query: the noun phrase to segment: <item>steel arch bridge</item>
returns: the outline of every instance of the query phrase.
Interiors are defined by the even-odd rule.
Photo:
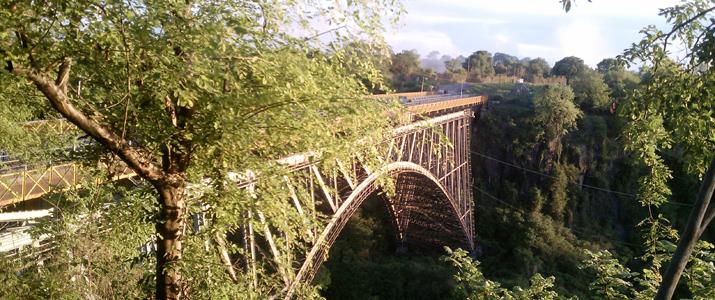
[[[371,168],[358,161],[348,165],[336,160],[337,168],[328,169],[310,155],[296,155],[282,159],[281,163],[306,180],[292,182],[285,177],[286,187],[290,195],[291,208],[301,215],[317,212],[328,218],[309,231],[310,240],[304,253],[291,253],[279,243],[285,234],[269,225],[269,220],[259,212],[246,216],[254,221],[241,226],[238,241],[246,253],[244,262],[233,262],[227,253],[221,256],[232,275],[236,264],[243,265],[246,271],[255,273],[258,260],[289,261],[290,268],[274,267],[286,286],[281,293],[289,300],[301,283],[310,283],[326,257],[331,247],[349,220],[368,197],[380,191],[380,178],[390,177],[394,183],[394,195],[384,199],[395,229],[397,241],[404,245],[433,248],[447,246],[474,249],[474,219],[470,157],[471,124],[475,110],[485,104],[486,98],[455,95],[440,96],[408,95],[405,103],[413,114],[413,123],[393,129],[392,137],[383,146],[384,154],[378,167]],[[45,194],[79,187],[84,176],[78,166],[71,164],[0,174],[0,206],[40,197]],[[135,174],[125,168],[116,172],[116,179],[131,178]],[[252,189],[252,180],[235,180],[243,188]]]
[[[470,157],[470,125],[475,112],[469,109],[436,116],[395,129],[387,147],[387,153],[380,167],[373,170],[358,163],[348,167],[338,161],[339,170],[334,172],[321,170],[320,165],[308,163],[307,157],[295,156],[288,159],[297,172],[305,172],[308,180],[302,183],[311,191],[309,199],[299,199],[297,193],[292,192],[294,206],[300,213],[304,210],[301,203],[306,203],[329,217],[327,223],[313,232],[313,238],[309,250],[301,260],[293,264],[297,268],[290,270],[279,270],[286,285],[286,299],[290,299],[297,285],[311,281],[340,233],[352,216],[368,197],[380,190],[379,179],[388,176],[394,180],[394,195],[385,199],[399,243],[412,246],[437,248],[445,246],[474,249],[474,219]],[[267,225],[261,232],[274,259],[280,260],[282,255],[273,238],[276,234]],[[254,237],[254,228],[247,228],[243,235],[249,237],[244,244],[246,252],[255,259],[258,245]],[[251,262],[247,262],[247,266],[251,269]],[[288,186],[291,191],[296,188]]]

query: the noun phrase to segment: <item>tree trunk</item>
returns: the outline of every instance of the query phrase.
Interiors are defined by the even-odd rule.
[[[156,224],[157,240],[157,247],[156,256],[157,260],[156,269],[156,299],[178,299],[183,295],[184,291],[179,264],[182,256],[182,243],[185,226],[184,180],[179,179],[160,183],[156,187],[159,192],[160,208],[159,219]]]
[[[660,300],[670,300],[673,295],[684,270],[697,242],[710,221],[713,219],[711,215],[714,211],[708,209],[711,200],[715,189],[715,158],[713,158],[706,174],[703,179],[697,200],[689,218],[688,223],[681,236],[676,250],[669,264],[655,299]]]

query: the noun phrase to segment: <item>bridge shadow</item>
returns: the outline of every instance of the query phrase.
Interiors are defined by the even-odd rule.
[[[320,286],[322,295],[328,299],[447,299],[451,290],[453,269],[438,260],[444,253],[441,247],[428,246],[423,241],[401,241],[387,196],[379,191],[370,195],[350,219],[331,248],[327,261],[323,263],[313,283]]]

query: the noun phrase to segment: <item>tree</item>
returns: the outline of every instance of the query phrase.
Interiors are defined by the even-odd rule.
[[[363,144],[356,142],[384,134],[389,125],[382,114],[384,107],[373,101],[353,101],[367,92],[359,79],[368,78],[375,83],[380,73],[366,60],[362,68],[347,70],[357,57],[346,54],[349,43],[357,39],[356,35],[340,33],[328,46],[321,42],[315,29],[306,24],[317,17],[328,23],[339,21],[338,15],[361,28],[366,36],[379,39],[381,12],[393,9],[378,9],[372,4],[351,3],[331,10],[345,13],[324,14],[328,5],[311,1],[299,1],[282,4],[261,4],[243,1],[214,3],[136,1],[15,2],[0,8],[0,59],[4,64],[3,83],[21,90],[33,89],[41,93],[48,109],[40,115],[61,115],[95,141],[82,159],[90,166],[105,156],[116,157],[152,186],[155,200],[144,203],[143,217],[155,225],[156,241],[155,295],[156,299],[179,298],[187,291],[199,292],[205,285],[216,284],[219,274],[204,271],[203,259],[212,261],[218,256],[205,253],[204,246],[211,235],[185,236],[187,211],[198,211],[205,204],[211,207],[207,213],[212,216],[210,232],[221,235],[238,229],[245,215],[260,209],[273,217],[267,225],[300,231],[303,223],[284,213],[287,209],[278,199],[288,196],[266,182],[260,187],[276,193],[277,199],[272,205],[263,207],[243,192],[224,186],[228,172],[249,170],[267,176],[281,169],[271,161],[289,154],[319,149],[328,154],[350,153]],[[188,182],[210,182],[212,191],[199,201],[186,198]],[[29,113],[16,116],[3,111],[3,131],[17,131],[17,123],[39,115]],[[254,291],[276,290],[270,278],[253,287]],[[18,140],[3,140],[2,145],[20,151]],[[198,263],[182,259],[187,255],[200,258]],[[369,47],[381,47],[377,40],[368,40]],[[10,100],[3,94],[0,99],[6,107]],[[292,36],[288,31],[316,36]],[[32,101],[14,103],[22,106],[34,105]],[[388,1],[378,3],[383,7],[391,5]],[[289,247],[300,247],[298,240]],[[44,144],[40,141],[33,146],[38,148]]]
[[[624,114],[629,121],[624,133],[628,143],[626,149],[637,153],[642,163],[650,169],[650,173],[641,179],[642,185],[640,200],[643,205],[657,207],[666,202],[671,194],[668,184],[673,175],[662,154],[672,148],[677,148],[686,172],[701,178],[700,190],[693,202],[693,207],[686,226],[682,231],[678,245],[667,268],[655,299],[671,299],[698,241],[715,216],[715,206],[711,202],[715,185],[715,121],[713,117],[715,106],[715,70],[711,67],[715,56],[712,46],[715,41],[711,24],[712,14],[715,8],[709,1],[693,1],[663,10],[660,14],[674,25],[669,32],[663,32],[651,26],[644,29],[645,37],[624,52],[622,58],[630,63],[642,62],[648,75],[642,86],[633,93],[624,109]],[[669,45],[676,40],[684,42],[687,60],[680,64],[669,59]]]
[[[492,62],[493,60],[494,65],[501,63],[507,65],[509,65],[519,61],[518,57],[503,53],[497,52],[493,55],[493,57]]]
[[[411,90],[412,89],[419,88],[419,84],[416,83],[417,78],[422,72],[420,65],[420,57],[416,50],[405,50],[392,56],[392,61],[389,70],[392,75],[392,81],[393,87],[399,91]]]
[[[528,68],[528,65],[520,61],[514,63],[509,66],[509,72],[506,74],[513,76],[522,78],[526,76]]]
[[[571,88],[557,85],[555,86],[548,86],[545,90],[534,97],[535,114],[534,119],[535,124],[544,128],[544,133],[536,139],[542,138],[548,141],[562,138],[571,129],[576,127],[577,121],[583,114],[574,104],[574,94]]]
[[[462,67],[464,60],[463,58],[459,58],[450,59],[446,61],[445,62],[444,64],[447,72],[455,73],[465,69]]]
[[[610,71],[620,71],[625,70],[625,68],[621,62],[617,59],[611,58],[606,58],[597,64],[597,71],[601,73],[602,74],[604,74]]]
[[[444,72],[445,68],[444,62],[452,58],[446,55],[439,56],[441,54],[437,51],[431,51],[427,57],[421,60],[421,64],[422,68],[428,70],[432,70],[436,72]]]
[[[610,96],[613,101],[617,103],[626,99],[627,93],[636,89],[640,82],[640,77],[632,71],[625,70],[624,68],[617,68],[604,72],[603,79],[610,91]]]
[[[606,109],[610,103],[608,86],[605,83],[602,75],[590,69],[586,69],[571,81],[570,85],[574,92],[575,97],[575,101],[581,108],[598,110],[596,109]]]
[[[567,85],[571,79],[581,74],[584,70],[588,68],[585,64],[583,60],[577,57],[573,56],[569,56],[562,59],[555,63],[554,67],[550,70],[552,75],[561,76],[565,76],[567,79]]]
[[[403,78],[407,78],[420,72],[420,58],[418,53],[414,50],[405,50],[392,56],[392,63],[390,67],[390,71],[395,75]]]
[[[492,61],[494,68],[496,74],[503,74],[510,75],[513,73],[513,69],[514,65],[519,63],[518,57],[503,53],[498,52],[494,54]]]
[[[529,61],[527,65],[527,72],[528,76],[533,77],[547,77],[551,69],[549,65],[544,58],[536,58]]]
[[[494,74],[494,69],[492,63],[492,57],[490,53],[481,49],[480,51],[477,51],[470,55],[462,65],[465,70],[468,70],[469,74],[474,74],[474,76],[480,77],[492,75]]]

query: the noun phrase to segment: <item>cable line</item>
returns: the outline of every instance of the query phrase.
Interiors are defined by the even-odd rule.
[[[472,150],[470,150],[471,153],[496,162],[515,168],[538,175],[554,179],[556,178],[555,176],[534,170],[523,167],[501,160],[479,152]],[[601,191],[635,198],[639,195],[634,194],[611,190],[591,185],[574,182],[570,183],[582,187]],[[668,201],[665,203],[675,205],[692,207],[692,205],[690,204]]]

